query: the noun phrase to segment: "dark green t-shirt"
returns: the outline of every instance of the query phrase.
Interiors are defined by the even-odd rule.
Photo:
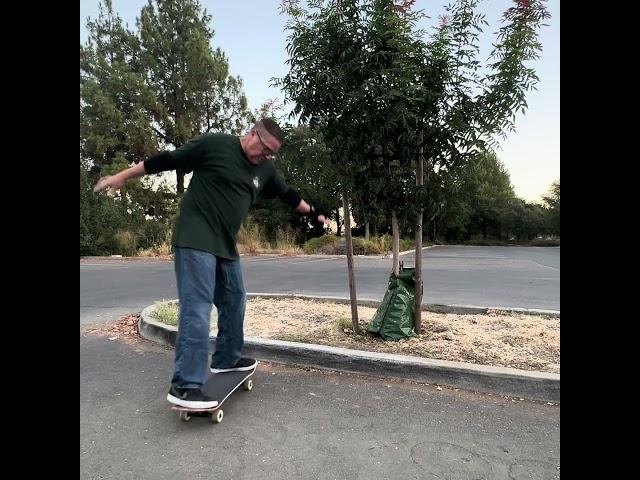
[[[259,195],[269,198],[283,195],[289,188],[270,161],[257,165],[250,163],[241,148],[240,140],[235,136],[219,133],[211,133],[197,137],[170,153],[179,165],[188,172],[193,171],[193,176],[182,199],[174,225],[172,242],[174,246],[198,249],[229,259],[237,259],[236,236],[247,213]]]

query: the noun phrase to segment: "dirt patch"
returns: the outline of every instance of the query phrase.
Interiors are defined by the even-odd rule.
[[[416,356],[486,365],[513,367],[519,369],[560,373],[560,318],[535,315],[493,313],[464,315],[422,312],[422,336],[397,341],[384,341],[378,336],[366,332],[366,327],[377,309],[370,307],[358,307],[359,323],[363,332],[359,335],[354,335],[351,325],[350,305],[319,302],[302,299],[275,299],[253,298],[248,300],[245,318],[245,335],[335,346],[339,347]],[[216,333],[215,322],[212,322],[212,332]]]

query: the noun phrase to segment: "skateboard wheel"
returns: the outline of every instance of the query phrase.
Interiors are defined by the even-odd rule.
[[[243,383],[243,386],[244,390],[248,391],[252,390],[253,386],[252,380],[250,379]]]
[[[214,423],[216,424],[221,422],[223,418],[223,410],[221,409],[219,409],[212,413],[211,418],[212,423]]]
[[[190,420],[191,418],[191,417],[188,412],[184,411],[181,411],[180,414],[180,418],[181,420],[186,422]]]

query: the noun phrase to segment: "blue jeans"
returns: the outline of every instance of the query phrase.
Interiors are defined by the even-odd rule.
[[[218,333],[215,346],[215,352],[212,357],[212,365],[217,368],[232,368],[240,358],[244,339],[243,328],[246,300],[246,295],[239,260],[230,260],[216,256],[207,252],[188,248],[175,247],[175,271],[179,301],[179,327],[176,345],[174,374],[172,380],[173,385],[184,388],[199,388],[206,382],[208,371],[208,346],[212,305],[215,304],[218,312]]]

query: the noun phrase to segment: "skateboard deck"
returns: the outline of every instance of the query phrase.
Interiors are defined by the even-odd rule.
[[[215,407],[205,408],[192,408],[175,405],[172,405],[172,410],[178,411],[182,421],[189,421],[192,416],[210,416],[212,423],[221,423],[224,414],[221,407],[225,400],[237,389],[242,386],[244,390],[249,391],[253,389],[253,383],[251,377],[255,372],[257,366],[251,370],[247,371],[239,371],[219,373],[212,375],[207,381],[203,387],[203,392],[212,398],[216,399],[218,403]]]

